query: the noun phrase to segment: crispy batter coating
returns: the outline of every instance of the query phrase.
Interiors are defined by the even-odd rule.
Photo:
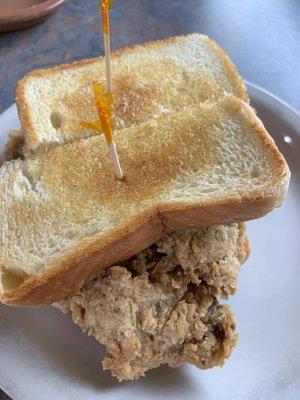
[[[235,322],[230,308],[219,304],[215,296],[217,294],[226,297],[235,291],[237,277],[241,264],[246,258],[249,248],[243,224],[234,224],[226,226],[219,226],[197,230],[176,231],[165,236],[154,245],[119,266],[111,267],[105,275],[88,283],[77,295],[56,305],[65,312],[70,312],[74,321],[85,331],[106,346],[108,354],[103,363],[103,368],[111,370],[112,375],[120,380],[137,379],[145,374],[147,370],[166,364],[172,367],[176,367],[184,363],[191,363],[202,369],[221,366],[230,355],[237,339],[235,331]]]

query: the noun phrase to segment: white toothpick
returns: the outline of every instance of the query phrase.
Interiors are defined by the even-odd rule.
[[[110,45],[110,9],[112,1],[110,0],[101,0],[100,3],[100,9],[102,10],[103,26],[104,45],[105,55],[106,72],[107,92],[112,93],[111,65],[110,52],[111,52]],[[111,144],[109,142],[109,147],[110,157],[113,163],[115,170],[117,178],[121,180],[123,178],[123,174],[118,155],[115,143],[112,138]]]
[[[115,170],[117,178],[120,180],[124,179],[123,178],[123,174],[121,166],[119,160],[114,141],[109,145],[109,147],[111,160],[112,160]]]

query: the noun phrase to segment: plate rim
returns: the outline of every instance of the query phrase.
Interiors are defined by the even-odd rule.
[[[279,97],[266,89],[265,89],[259,85],[253,83],[249,81],[245,80],[245,85],[246,83],[247,88],[253,89],[263,95],[271,98],[277,102],[280,106],[283,106],[290,111],[295,114],[296,117],[300,118],[300,109],[299,111],[297,110],[287,102],[283,100]]]

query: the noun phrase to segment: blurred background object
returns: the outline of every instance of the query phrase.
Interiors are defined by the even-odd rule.
[[[2,0],[0,3],[0,32],[15,31],[32,27],[37,25],[43,22],[54,13],[55,13],[62,4],[66,2],[66,0]]]

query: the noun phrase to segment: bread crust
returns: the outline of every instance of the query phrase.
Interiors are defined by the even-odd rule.
[[[92,64],[99,59],[103,59],[103,57],[94,58],[76,61],[68,64],[64,64],[48,68],[39,69],[31,72],[26,75],[18,82],[16,90],[16,101],[22,128],[25,133],[25,150],[29,152],[38,148],[41,143],[40,142],[34,124],[31,117],[32,113],[30,106],[26,100],[26,91],[27,85],[31,78],[47,76],[58,71],[66,71]],[[133,45],[129,47],[119,49],[113,52],[112,53],[112,57],[117,58],[136,53],[141,49],[156,47],[165,44],[171,44],[191,38],[196,37],[208,43],[224,62],[224,66],[227,71],[227,75],[231,82],[235,90],[235,95],[239,98],[249,104],[249,99],[246,87],[242,79],[238,73],[233,63],[225,51],[214,41],[205,35],[197,34],[191,34],[186,36],[177,36],[157,41],[152,41],[142,45]]]
[[[89,243],[85,243],[67,256],[50,266],[50,270],[42,275],[35,275],[27,279],[17,289],[0,293],[0,298],[3,303],[16,306],[37,306],[50,304],[56,301],[64,299],[77,292],[83,285],[87,281],[97,276],[101,270],[106,268],[122,260],[126,260],[135,254],[141,249],[147,248],[161,237],[163,233],[163,227],[157,213],[151,212],[140,217],[130,225],[127,229],[120,232],[114,232],[106,236],[100,245],[95,241]]]
[[[28,307],[46,305],[69,297],[77,293],[84,283],[96,277],[100,271],[120,261],[125,260],[142,250],[148,247],[160,238],[164,232],[176,229],[188,229],[206,225],[210,226],[214,225],[244,221],[261,217],[274,208],[277,198],[275,196],[267,199],[256,199],[242,202],[234,200],[225,204],[217,202],[206,207],[192,206],[185,210],[179,207],[175,207],[171,210],[154,210],[150,213],[139,216],[139,222],[134,221],[126,232],[115,232],[107,237],[105,242],[100,247],[96,241],[84,245],[70,253],[64,260],[58,260],[49,267],[49,271],[41,275],[35,275],[27,279],[17,288],[10,291],[0,292],[0,300],[7,305]],[[248,240],[244,244],[247,256],[250,250]],[[255,215],[252,213],[255,208]]]

